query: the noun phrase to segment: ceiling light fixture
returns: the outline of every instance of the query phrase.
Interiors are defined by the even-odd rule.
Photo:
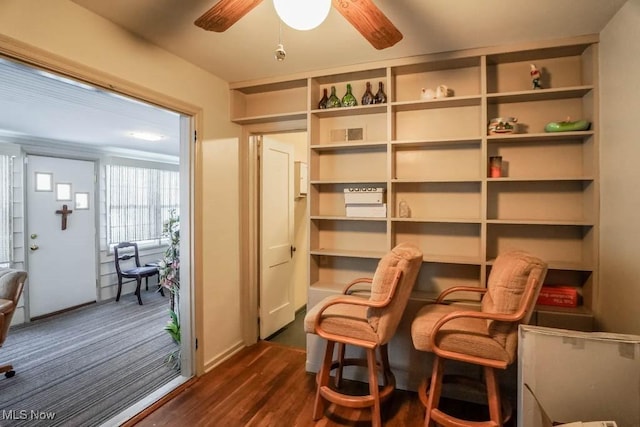
[[[275,51],[274,54],[275,59],[280,62],[284,61],[286,57],[286,53],[282,40],[282,26],[280,21],[279,23],[279,42]]]
[[[329,13],[331,6],[331,0],[309,0],[305,1],[297,0],[273,0],[274,7],[281,20],[290,27],[299,30],[310,30],[317,27],[325,20]]]
[[[148,132],[130,132],[129,135],[134,138],[142,140],[155,142],[164,139],[163,135],[156,134]]]

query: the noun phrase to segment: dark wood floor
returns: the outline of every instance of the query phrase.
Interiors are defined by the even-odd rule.
[[[306,355],[304,350],[262,341],[243,350],[196,381],[171,400],[136,424],[137,427],[164,426],[228,426],[232,427],[249,426],[279,427],[306,426],[370,426],[370,411],[328,406],[325,417],[317,422],[312,421],[313,402],[315,391],[315,375],[305,372]],[[392,397],[383,407],[383,425],[390,427],[403,427],[422,426],[424,409],[415,393],[397,390]],[[478,411],[474,409],[466,409],[467,413]]]

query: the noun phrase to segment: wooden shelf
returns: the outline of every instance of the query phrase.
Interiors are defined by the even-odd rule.
[[[306,110],[301,112],[297,112],[277,114],[272,114],[259,116],[249,117],[241,117],[232,119],[233,122],[237,124],[247,125],[256,124],[266,123],[281,122],[299,120],[306,120],[307,116]]]
[[[598,282],[599,203],[598,78],[597,38],[581,37],[570,40],[472,50],[387,61],[383,64],[361,65],[318,73],[306,79],[292,76],[292,81],[231,87],[234,123],[245,124],[306,120],[310,143],[309,156],[310,290],[340,292],[352,274],[372,275],[378,260],[399,242],[410,241],[422,248],[424,255],[419,285],[412,295],[414,301],[431,301],[441,290],[459,283],[485,288],[496,254],[515,248],[525,250],[547,261],[554,280],[566,278],[582,290],[584,306],[573,309],[536,307],[545,323],[561,324],[563,316],[591,317],[602,291]],[[386,189],[387,216],[383,218],[345,217],[343,190],[351,186],[374,186]],[[335,86],[339,97],[350,83],[358,99],[368,82],[375,94],[379,82],[383,84],[389,103],[329,109],[316,109],[323,92]],[[544,132],[545,124],[568,117],[592,121],[590,130],[574,132]],[[493,117],[518,117],[518,134],[487,135],[487,122]],[[435,89],[436,85],[447,85],[449,97],[421,101],[421,88]],[[503,161],[503,178],[488,178],[488,159],[500,155]],[[532,89],[528,66],[534,62],[543,72],[543,89]],[[411,209],[410,218],[399,218],[399,201],[405,201]],[[341,131],[348,129],[362,141],[343,141]]]
[[[489,94],[487,96],[487,101],[489,104],[502,103],[527,102],[531,102],[549,100],[555,100],[575,98],[581,98],[593,90],[593,86],[590,85],[586,86],[532,90],[513,92]]]
[[[392,103],[392,111],[396,112],[405,111],[413,111],[431,109],[462,107],[475,106],[480,106],[482,98],[479,96],[469,96],[467,97],[455,97],[426,100],[395,102]]]

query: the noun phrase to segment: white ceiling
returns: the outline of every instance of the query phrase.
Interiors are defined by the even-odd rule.
[[[284,62],[275,61],[273,52],[278,42],[279,22],[271,0],[265,0],[224,33],[207,32],[192,24],[200,15],[215,4],[215,0],[71,0],[80,5],[229,82],[276,77],[354,64],[444,51],[568,37],[599,32],[627,0],[539,0],[535,2],[518,0],[375,0],[375,4],[383,11],[404,35],[403,41],[381,52],[374,48],[333,8],[326,21],[316,29],[307,32],[293,30],[283,25],[282,31],[287,57]],[[128,101],[104,91],[81,87],[5,61],[0,61],[0,135],[5,134],[65,141],[74,144],[92,144],[124,155],[141,151],[151,152],[158,156],[177,156],[179,144],[179,116],[141,103]],[[165,138],[158,142],[137,141],[129,136],[133,130],[161,133]]]
[[[284,62],[276,62],[273,53],[278,42],[279,22],[271,0],[265,0],[224,33],[208,32],[192,24],[199,16],[215,4],[216,0],[71,0],[103,17],[230,82],[264,78],[367,62],[438,52],[598,33],[627,0],[374,0],[375,4],[387,15],[405,37],[391,48],[380,51],[373,48],[333,7],[325,23],[312,31],[297,31],[283,25],[283,43],[288,55]]]
[[[180,115],[147,104],[24,65],[0,58],[0,134],[27,144],[40,145],[53,140],[70,148],[85,147],[115,155],[173,162],[177,162],[179,150],[180,132]],[[131,132],[145,132],[160,135],[162,139],[154,142],[141,140],[132,137]]]

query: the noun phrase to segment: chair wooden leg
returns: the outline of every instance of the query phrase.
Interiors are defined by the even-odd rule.
[[[369,391],[374,401],[372,408],[371,407],[372,412],[371,416],[372,420],[372,427],[382,427],[381,416],[381,411],[380,398],[378,384],[378,371],[376,353],[375,347],[371,349],[367,349],[368,368],[369,378]]]
[[[387,379],[391,378],[393,375],[391,371],[390,366],[388,354],[388,348],[387,344],[385,344],[380,346],[381,365],[382,367],[383,377],[385,382],[384,385],[387,385]]]
[[[431,410],[438,408],[441,393],[444,368],[444,361],[436,355],[434,355],[431,380],[428,392],[428,397],[425,418],[424,427],[432,427],[434,424],[431,417]]]
[[[158,282],[158,286],[161,296],[163,297],[165,296],[164,292],[164,288],[160,283],[160,276],[158,272],[157,278]]]
[[[137,283],[136,290],[135,294],[137,295],[139,305],[143,305],[141,297],[141,281],[142,281],[140,277],[139,277],[136,279]]]
[[[115,301],[119,301],[121,295],[122,285],[122,278],[120,277],[118,277],[118,286],[117,293]]]
[[[335,384],[336,388],[341,388],[343,370],[344,366],[344,360],[346,345],[343,343],[338,343],[338,364],[335,379]]]
[[[498,426],[502,427],[503,423],[501,406],[501,402],[499,386],[496,376],[495,369],[490,367],[484,367],[484,372],[487,390],[487,395],[490,417],[491,421],[495,422]]]
[[[318,420],[323,417],[325,408],[324,405],[324,400],[321,394],[321,387],[328,386],[330,378],[331,367],[335,342],[333,341],[327,341],[323,362],[318,375],[317,384],[317,388],[313,413],[313,420]]]

